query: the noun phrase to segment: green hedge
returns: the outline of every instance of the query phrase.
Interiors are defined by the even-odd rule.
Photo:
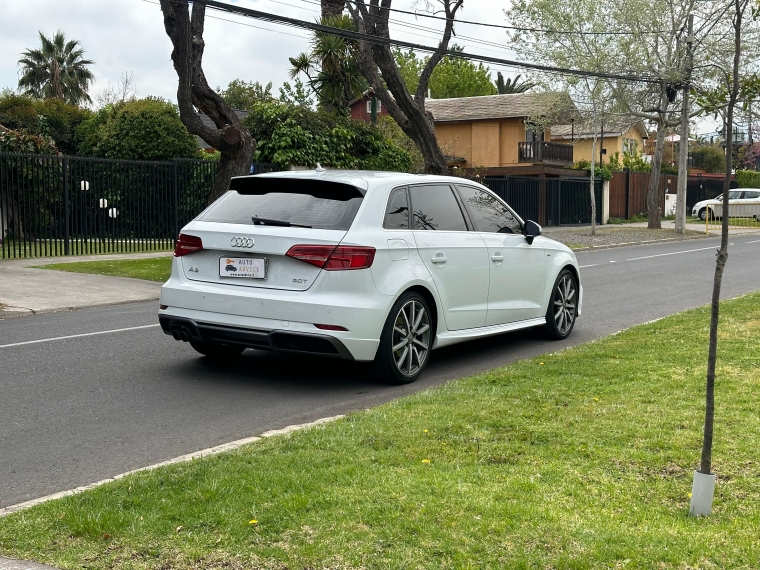
[[[285,169],[291,166],[314,166],[318,163],[332,168],[379,170],[408,172],[412,167],[412,161],[408,153],[388,139],[374,125],[323,111],[315,111],[307,107],[269,101],[256,104],[244,122],[257,143],[257,149],[254,160],[258,162],[271,162]]]
[[[737,183],[739,188],[760,188],[760,172],[747,170],[737,170],[735,174]]]

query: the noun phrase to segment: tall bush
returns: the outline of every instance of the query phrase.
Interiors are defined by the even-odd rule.
[[[169,160],[175,158],[191,158],[197,156],[198,146],[196,139],[187,130],[180,120],[178,112],[174,105],[161,99],[149,97],[145,99],[128,101],[104,107],[81,125],[78,131],[80,142],[80,155],[129,160]]]
[[[385,137],[378,128],[362,121],[355,121],[343,116],[322,111],[315,111],[308,108],[271,101],[256,104],[244,122],[258,144],[254,159],[259,162],[271,162],[283,168],[294,166],[314,166],[318,163],[324,166],[346,169],[362,169],[396,171],[409,171],[413,164],[407,152]]]
[[[737,170],[735,174],[737,183],[739,188],[760,188],[760,172],[748,170]]]
[[[29,96],[6,93],[0,96],[0,124],[12,130],[22,130],[29,135],[47,137],[51,138],[60,152],[71,155],[77,154],[78,144],[76,133],[80,124],[90,118],[92,114],[90,110],[76,106],[58,99],[35,99]]]

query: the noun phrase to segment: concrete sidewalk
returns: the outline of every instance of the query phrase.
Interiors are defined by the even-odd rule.
[[[34,258],[0,261],[0,303],[3,307],[0,311],[0,319],[11,317],[122,303],[155,300],[159,299],[161,284],[143,280],[66,272],[33,268],[42,265],[86,261],[100,261],[118,259],[138,259],[171,256],[168,252],[147,253],[57,257],[51,258]]]
[[[0,570],[57,570],[56,568],[32,562],[18,560],[0,557]]]

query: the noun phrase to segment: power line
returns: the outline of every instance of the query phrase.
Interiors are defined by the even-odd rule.
[[[513,67],[570,75],[646,83],[656,83],[657,79],[638,76],[580,70],[510,60],[489,56],[473,54],[447,49],[442,51],[436,47],[413,43],[329,26],[228,4],[214,0],[193,0],[197,3],[202,3],[210,8],[224,12],[236,14],[260,20],[333,35],[357,41],[366,41],[374,44],[409,48],[425,52],[436,53],[456,58],[468,59]]]
[[[557,34],[563,34],[568,35],[572,34],[581,35],[630,35],[630,32],[620,31],[587,31],[565,30],[552,30],[520,27],[463,20],[456,20],[457,23],[510,30],[519,31],[524,31],[536,33]],[[433,19],[446,21],[447,18],[421,12],[417,12],[393,8],[388,8],[389,11]],[[656,34],[663,33],[670,33],[666,30],[654,30],[646,33]],[[354,0],[346,0],[346,2],[356,5],[359,4]]]

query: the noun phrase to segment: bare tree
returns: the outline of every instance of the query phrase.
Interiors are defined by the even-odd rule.
[[[408,91],[398,68],[390,46],[370,43],[364,40],[359,42],[359,66],[376,95],[406,135],[413,140],[423,156],[425,172],[432,174],[445,174],[447,170],[446,160],[436,138],[432,115],[425,110],[425,99],[432,72],[443,57],[453,33],[454,20],[458,11],[462,6],[464,0],[439,0],[446,22],[442,38],[435,53],[428,59],[421,73],[417,89],[413,95]],[[392,0],[357,0],[346,5],[359,32],[385,38],[390,38],[388,22]]]
[[[131,101],[137,98],[138,91],[134,81],[132,72],[126,72],[121,74],[119,83],[113,85],[109,82],[106,88],[103,89],[96,97],[98,107]]]
[[[202,59],[205,46],[203,37],[205,17],[205,3],[193,2],[191,15],[187,2],[183,0],[160,0],[166,32],[173,44],[172,60],[179,79],[177,95],[180,118],[189,132],[200,137],[212,147],[220,151],[221,158],[217,175],[209,201],[213,201],[227,191],[232,176],[248,174],[253,159],[256,143],[230,106],[209,86],[202,68]],[[202,112],[212,120],[216,128],[211,128],[204,125],[195,109]]]

